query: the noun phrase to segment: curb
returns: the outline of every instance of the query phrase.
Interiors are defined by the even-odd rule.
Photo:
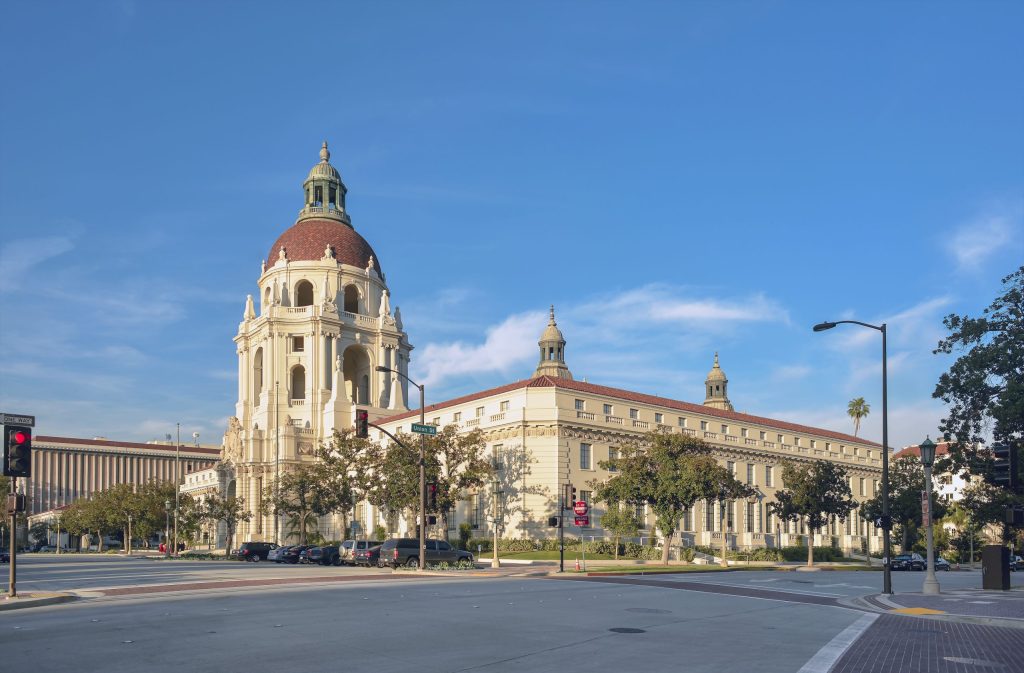
[[[890,600],[882,594],[845,598],[838,600],[840,604],[857,610],[925,620],[984,625],[1020,629],[1024,630],[1024,619],[951,614],[933,615],[918,615],[892,612],[905,607]]]
[[[0,601],[0,611],[4,611],[39,607],[70,602],[78,600],[79,596],[72,594],[63,594],[45,595],[37,596],[30,594],[28,596],[13,598],[6,597]]]

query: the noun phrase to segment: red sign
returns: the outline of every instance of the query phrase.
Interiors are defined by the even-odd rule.
[[[589,527],[589,516],[584,515],[580,516],[575,516],[575,525],[578,527]]]
[[[575,502],[573,509],[574,513],[579,516],[583,516],[587,514],[589,510],[587,503],[581,500]]]

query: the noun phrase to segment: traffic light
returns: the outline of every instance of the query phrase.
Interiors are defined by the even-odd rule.
[[[577,497],[577,488],[571,484],[565,484],[563,487],[563,498],[562,507],[564,510],[568,510],[572,509]]]
[[[556,516],[553,516],[548,518],[548,526],[555,528],[559,526],[560,517]]]
[[[432,482],[426,484],[426,509],[429,511],[436,511],[437,505],[437,484]]]
[[[430,525],[436,525],[437,523],[437,516],[433,515],[428,515],[427,518],[427,524]]]
[[[995,443],[992,448],[994,458],[992,476],[992,483],[1007,489],[1013,492],[1017,492],[1021,485],[1020,476],[1019,449],[1011,444],[1003,443]]]
[[[27,426],[21,426],[7,425],[5,429],[5,436],[3,474],[12,477],[31,477],[31,453],[32,429]]]
[[[357,409],[355,419],[355,435],[359,438],[368,438],[369,415],[367,410],[361,409]]]

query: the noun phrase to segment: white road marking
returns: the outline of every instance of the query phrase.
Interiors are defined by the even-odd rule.
[[[880,615],[873,613],[868,613],[863,615],[856,621],[837,635],[823,647],[800,669],[797,673],[827,673],[839,659],[873,623]]]

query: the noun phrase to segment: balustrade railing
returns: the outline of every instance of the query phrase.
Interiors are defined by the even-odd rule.
[[[593,412],[589,412],[577,410],[577,418],[587,420],[595,420],[595,415]]]

